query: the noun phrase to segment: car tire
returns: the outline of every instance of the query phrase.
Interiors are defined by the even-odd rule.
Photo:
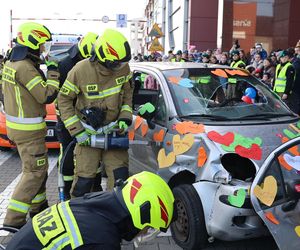
[[[208,236],[205,223],[205,219],[202,204],[198,194],[193,186],[185,184],[175,187],[173,190],[177,212],[177,219],[172,223],[170,227],[173,239],[181,248],[191,250],[204,248],[208,241]]]

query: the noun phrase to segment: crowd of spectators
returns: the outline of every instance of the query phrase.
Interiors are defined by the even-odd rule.
[[[281,63],[280,57],[283,55],[288,56],[288,60],[292,63],[295,71],[294,82],[292,88],[292,99],[293,105],[289,105],[293,112],[300,114],[300,39],[295,46],[285,49],[279,49],[273,50],[269,53],[264,49],[262,43],[256,43],[247,54],[245,50],[241,48],[237,40],[229,51],[221,51],[221,49],[208,49],[199,53],[193,45],[189,50],[180,51],[179,49],[175,54],[173,50],[168,51],[168,54],[164,55],[157,52],[152,52],[149,56],[139,54],[133,58],[134,61],[139,62],[146,61],[169,62],[188,62],[205,63],[233,66],[247,69],[251,74],[258,78],[271,89],[274,89],[274,84],[276,76],[276,66]]]

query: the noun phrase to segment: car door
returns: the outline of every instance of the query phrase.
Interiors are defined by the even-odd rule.
[[[133,98],[134,116],[134,121],[131,129],[134,130],[134,139],[132,142],[130,147],[132,155],[132,161],[135,162],[135,165],[139,164],[140,170],[149,170],[154,172],[157,171],[158,166],[157,161],[157,155],[167,130],[166,126],[167,118],[167,108],[165,100],[165,96],[161,82],[158,75],[150,72],[140,71],[135,71],[133,75],[140,81],[142,80],[142,83],[136,81],[135,86],[138,86],[138,89],[135,89]],[[139,106],[149,102],[155,107],[155,113],[154,117],[151,121],[151,124],[137,114],[138,105]],[[148,85],[147,82],[151,77],[152,79]]]
[[[264,222],[267,227],[274,238],[280,250],[284,250],[299,249],[300,243],[300,204],[299,200],[300,196],[300,136],[287,142],[276,149],[268,156],[255,178],[252,184],[250,194],[252,203],[255,210]]]

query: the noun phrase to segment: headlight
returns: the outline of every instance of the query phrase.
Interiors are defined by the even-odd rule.
[[[2,101],[0,101],[0,112],[3,114],[5,114],[4,107],[4,105]]]
[[[228,184],[232,180],[232,176],[225,170],[220,170],[214,175],[213,179],[214,181],[220,183],[224,184]]]

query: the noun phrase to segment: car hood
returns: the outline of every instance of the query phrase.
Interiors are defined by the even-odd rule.
[[[285,142],[295,137],[300,136],[300,122],[298,122],[298,128],[296,123],[292,124],[287,123],[275,124],[271,124],[231,126],[204,126],[204,132],[193,134],[193,145],[184,154],[176,154],[176,162],[169,169],[159,169],[158,173],[168,181],[175,174],[184,171],[188,171],[192,173],[196,176],[196,180],[207,180],[212,181],[215,174],[219,171],[224,171],[221,159],[227,154],[235,154],[244,158],[248,158],[257,172],[262,165],[264,161],[273,150]],[[165,138],[164,143],[164,148],[168,148],[167,143],[173,140],[171,132],[170,136]],[[172,125],[175,135],[177,131],[174,131],[178,123],[174,122]],[[181,135],[181,141],[189,134]],[[174,144],[173,149],[174,152]]]

